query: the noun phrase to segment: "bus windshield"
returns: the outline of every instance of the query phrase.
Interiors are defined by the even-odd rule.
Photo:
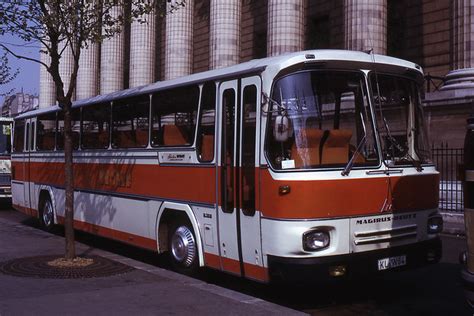
[[[10,155],[11,151],[11,123],[9,122],[0,122],[0,155]]]
[[[273,87],[273,91],[270,99],[272,106],[269,112],[270,120],[268,127],[266,146],[266,154],[273,168],[280,169],[344,168],[351,162],[351,166],[372,166],[380,164],[375,144],[375,139],[364,74],[357,71],[323,70],[308,70],[287,75],[277,80]]]
[[[428,138],[424,121],[422,105],[420,99],[418,86],[415,81],[407,78],[392,75],[371,73],[370,78],[372,89],[378,130],[380,135],[382,151],[385,162],[388,166],[413,165],[418,165],[421,163],[431,163],[431,158]]]

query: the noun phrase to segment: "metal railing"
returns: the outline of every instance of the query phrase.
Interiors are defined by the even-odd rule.
[[[463,210],[464,197],[461,176],[461,171],[463,162],[464,154],[463,148],[450,148],[447,142],[436,146],[433,143],[432,150],[432,158],[440,175],[439,209],[443,211],[456,212],[462,212]]]
[[[444,83],[445,79],[444,77],[434,76],[433,76],[429,74],[425,75],[426,88],[426,92],[429,92],[427,93],[438,91],[440,88]]]

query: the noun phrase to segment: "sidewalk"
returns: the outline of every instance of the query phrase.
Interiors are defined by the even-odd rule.
[[[137,269],[127,273],[104,278],[76,279],[42,279],[15,277],[0,273],[0,315],[127,315],[132,314],[149,315],[166,314],[181,315],[185,314],[198,315],[236,315],[301,314],[296,311],[270,303],[266,301],[213,285],[166,270],[101,250],[77,243],[77,252],[98,255],[131,266]],[[18,258],[43,255],[62,254],[64,247],[64,239],[59,237],[8,219],[0,218],[0,262]]]
[[[465,235],[465,231],[464,214],[463,212],[456,213],[452,212],[440,212],[443,218],[443,233],[453,235]]]

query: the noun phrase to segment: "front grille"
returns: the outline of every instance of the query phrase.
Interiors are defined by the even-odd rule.
[[[397,240],[415,238],[417,235],[417,225],[409,225],[395,228],[374,231],[360,232],[355,233],[355,244],[358,245],[375,244],[383,242],[399,241]]]
[[[9,175],[0,175],[0,185],[11,185],[11,176]]]

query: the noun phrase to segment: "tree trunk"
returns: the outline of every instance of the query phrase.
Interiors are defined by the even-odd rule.
[[[64,136],[65,172],[65,224],[64,222],[66,243],[65,246],[65,258],[70,260],[75,258],[75,242],[73,221],[74,219],[74,187],[73,164],[73,145],[71,119],[72,109],[71,111],[72,102],[71,101],[64,103]]]

